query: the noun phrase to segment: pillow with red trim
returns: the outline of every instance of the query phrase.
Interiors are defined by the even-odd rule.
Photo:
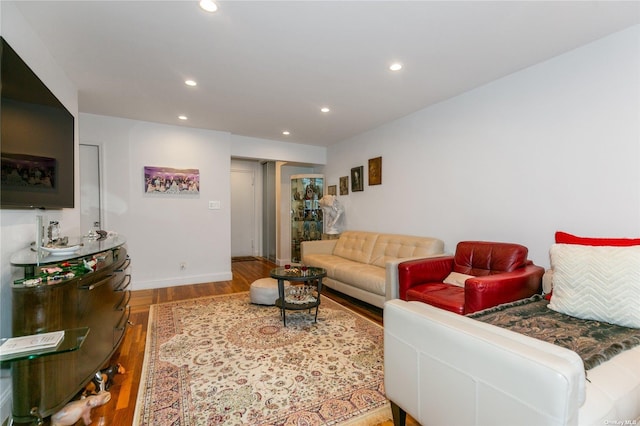
[[[640,239],[624,238],[611,238],[589,237],[583,237],[574,235],[561,231],[557,231],[555,234],[555,242],[558,244],[567,244],[593,246],[615,246],[620,247],[640,245]],[[553,271],[550,271],[551,273],[548,278],[548,287],[546,296],[547,300],[551,299],[553,284],[553,277],[552,275]]]
[[[565,232],[557,231],[555,234],[555,242],[559,244],[573,244],[578,245],[601,246],[631,246],[640,245],[640,239],[622,238],[604,238],[582,237],[573,235]]]
[[[553,278],[554,284],[553,295],[547,308],[574,317],[607,322],[625,327],[640,328],[640,310],[637,305],[640,298],[640,246],[595,246],[572,244],[553,244],[550,250],[551,266],[554,272]]]

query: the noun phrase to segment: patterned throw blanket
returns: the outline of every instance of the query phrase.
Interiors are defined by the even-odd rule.
[[[569,349],[577,353],[582,359],[586,370],[593,368],[620,353],[635,346],[640,345],[640,329],[629,328],[593,320],[584,320],[562,314],[547,308],[548,302],[540,294],[533,297],[470,314],[469,317]]]

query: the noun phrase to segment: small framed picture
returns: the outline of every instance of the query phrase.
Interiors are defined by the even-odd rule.
[[[380,185],[382,182],[382,157],[375,158],[369,159],[368,164],[368,185]]]
[[[363,181],[363,166],[359,166],[351,169],[351,188],[352,192],[362,191],[364,190]]]
[[[333,196],[337,195],[337,186],[335,185],[332,185],[328,186],[328,195],[333,195]]]
[[[340,181],[339,186],[340,184],[340,195],[347,195],[349,194],[349,190],[348,181],[349,177],[347,176],[342,176],[344,177],[340,177]]]

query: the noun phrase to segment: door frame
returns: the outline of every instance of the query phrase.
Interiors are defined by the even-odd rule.
[[[251,172],[253,176],[253,239],[252,256],[263,256],[262,243],[262,223],[261,219],[262,215],[262,192],[256,188],[262,188],[262,169],[259,160],[252,160],[231,158],[230,173],[239,172]],[[234,212],[230,211],[232,217]]]

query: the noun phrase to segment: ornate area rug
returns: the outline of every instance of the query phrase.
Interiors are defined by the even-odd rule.
[[[287,328],[283,326],[278,308],[252,305],[247,292],[154,305],[151,306],[144,363],[133,424],[154,426],[167,425],[341,425],[349,424],[374,425],[391,419],[391,412],[383,390],[383,330],[381,326],[345,308],[326,297],[322,297],[317,323],[313,323],[313,314],[306,311],[287,311]]]

